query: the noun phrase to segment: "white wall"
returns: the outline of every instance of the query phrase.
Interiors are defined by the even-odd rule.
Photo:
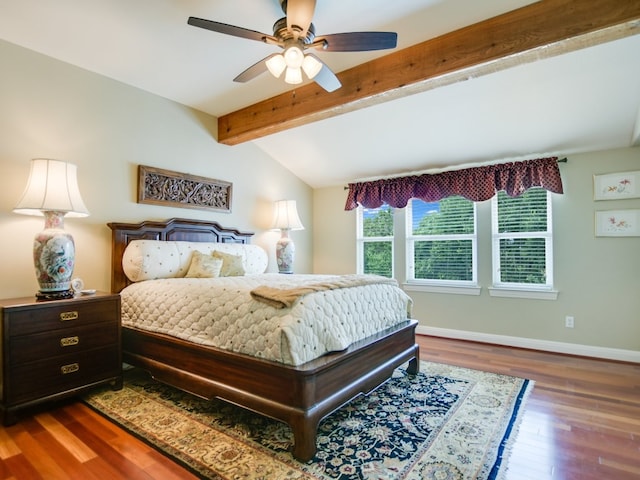
[[[615,201],[593,201],[593,174],[640,170],[640,147],[569,156],[567,164],[560,164],[565,194],[553,196],[555,283],[559,293],[557,301],[489,297],[487,287],[491,285],[490,201],[478,205],[479,281],[483,288],[479,296],[409,292],[414,300],[413,316],[420,321],[421,326],[467,333],[476,333],[475,338],[513,337],[571,344],[636,351],[640,351],[640,237],[612,238],[594,237],[594,214],[595,210],[640,209],[640,198]],[[337,272],[350,273],[356,270],[355,249],[356,211],[344,212],[344,205],[347,193],[340,187],[314,190],[314,270],[319,273]],[[404,281],[404,244],[397,242],[395,259],[398,282]],[[404,217],[402,211],[396,213],[396,231],[404,231]],[[565,328],[564,321],[566,315],[575,316],[575,329]]]
[[[0,41],[0,165],[3,187],[0,191],[0,261],[2,265],[0,280],[0,297],[32,296],[37,290],[31,251],[34,236],[44,225],[43,218],[18,215],[11,212],[25,188],[31,158],[46,157],[69,161],[78,165],[79,188],[91,214],[88,218],[66,220],[65,227],[74,236],[77,254],[74,276],[83,277],[86,287],[108,290],[110,286],[110,231],[106,223],[166,219],[175,217],[214,220],[222,225],[256,233],[254,240],[270,252],[270,271],[276,271],[273,248],[280,233],[268,231],[272,217],[272,202],[281,199],[297,199],[301,220],[308,230],[292,232],[298,252],[296,270],[301,273],[311,272],[311,241],[312,191],[307,185],[251,144],[229,147],[216,143],[217,122],[215,118],[151,94],[2,41]],[[233,182],[232,213],[225,213],[137,204],[137,168],[140,164]]]

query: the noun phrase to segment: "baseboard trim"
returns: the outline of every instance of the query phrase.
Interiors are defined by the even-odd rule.
[[[619,349],[552,341],[500,335],[418,325],[416,333],[420,334],[485,343],[490,343],[508,346],[575,355],[636,363],[640,363],[640,351]]]

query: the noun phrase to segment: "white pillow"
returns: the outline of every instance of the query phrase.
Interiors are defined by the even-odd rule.
[[[125,275],[134,282],[152,279],[182,277],[186,274],[191,256],[190,252],[186,258],[186,262],[183,262],[182,254],[179,249],[176,242],[166,242],[147,240],[134,240],[128,244],[123,255],[122,264]],[[181,265],[186,264],[184,268]]]
[[[143,240],[133,240],[128,244],[123,255],[122,264],[125,275],[133,282],[154,279],[184,277],[188,272],[193,252],[198,251],[208,255],[212,254],[214,250],[242,257],[242,263],[246,274],[253,274],[264,273],[268,264],[268,257],[265,251],[259,246],[250,244],[202,242]]]

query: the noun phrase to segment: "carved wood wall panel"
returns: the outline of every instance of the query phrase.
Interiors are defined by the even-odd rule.
[[[181,173],[147,166],[139,165],[138,174],[139,178],[138,189],[138,203],[152,204],[176,207],[209,210],[231,213],[232,183],[220,180]]]

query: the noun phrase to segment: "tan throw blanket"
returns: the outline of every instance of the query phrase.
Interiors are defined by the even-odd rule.
[[[354,287],[375,284],[384,284],[397,285],[397,280],[375,275],[354,275],[344,275],[335,279],[329,280],[288,289],[284,289],[266,286],[260,286],[253,289],[250,293],[255,300],[262,302],[279,309],[291,307],[299,298],[305,295],[319,291]]]

